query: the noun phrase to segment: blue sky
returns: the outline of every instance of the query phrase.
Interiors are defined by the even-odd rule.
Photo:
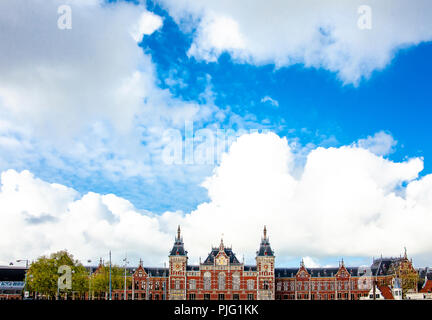
[[[53,215],[63,229],[62,210],[73,211],[83,203],[94,211],[86,213],[96,219],[91,223],[103,222],[118,231],[114,216],[127,207],[122,200],[127,199],[141,216],[142,227],[164,243],[179,222],[187,225],[192,235],[193,226],[216,223],[213,218],[238,208],[238,219],[251,217],[258,230],[215,230],[206,234],[208,242],[224,232],[228,238],[237,232],[239,250],[251,250],[242,240],[259,232],[268,215],[270,227],[284,221],[283,210],[294,207],[273,195],[294,182],[305,163],[320,158],[329,175],[348,174],[346,185],[326,185],[326,172],[321,176],[312,170],[311,194],[295,200],[296,207],[311,210],[311,231],[329,228],[322,220],[336,219],[332,212],[345,212],[348,206],[342,199],[332,198],[334,193],[350,190],[360,198],[376,187],[375,201],[383,207],[365,207],[363,217],[353,205],[352,219],[371,234],[388,235],[400,226],[388,224],[394,204],[402,217],[413,203],[421,204],[412,213],[429,222],[427,213],[432,168],[431,121],[432,27],[430,23],[431,4],[427,1],[417,0],[415,6],[396,0],[391,10],[376,1],[366,1],[372,8],[373,25],[370,30],[359,29],[357,8],[363,1],[352,0],[342,3],[331,0],[317,12],[295,1],[275,2],[266,6],[258,0],[243,9],[241,1],[196,2],[185,0],[87,2],[66,1],[72,8],[73,23],[71,30],[61,30],[55,25],[58,0],[50,0],[36,10],[22,7],[9,0],[0,5],[0,20],[6,26],[0,33],[0,166],[4,190],[25,190],[19,203],[35,203],[35,210],[10,203],[3,204],[7,215],[27,213],[37,218]],[[227,162],[237,163],[235,170],[221,163],[168,165],[161,160],[165,130],[180,130],[183,139],[186,121],[193,122],[195,132],[200,129],[267,130],[277,134],[264,136],[245,135],[235,150],[227,149]],[[284,232],[276,230],[275,241],[286,262],[295,265],[300,256],[316,258],[322,265],[334,263],[340,255],[351,256],[345,260],[358,264],[380,254],[373,244],[350,250],[335,245],[320,253],[319,242],[333,239],[310,236],[305,228],[304,234],[291,236],[311,244],[294,248],[283,243]],[[419,261],[430,263],[432,248],[409,239]],[[315,216],[308,202],[319,202],[328,186],[330,202],[322,206],[324,216]],[[152,243],[143,243],[138,232],[129,244],[138,260],[138,250],[152,250]],[[286,154],[292,152],[296,162],[292,174],[279,170],[279,163],[292,162]],[[77,245],[92,232],[79,229],[73,236],[80,255],[85,250]],[[254,206],[243,199],[261,198],[265,214],[255,214]],[[382,244],[382,251],[396,253],[407,243]],[[88,249],[85,254],[93,254],[107,247],[95,232],[98,245]],[[302,211],[287,213],[287,221],[303,221]],[[35,252],[53,250],[57,243],[48,241],[45,247],[35,248]],[[17,253],[26,252],[33,231],[29,231],[28,240]],[[411,182],[413,191],[405,199],[404,190]],[[393,192],[402,198],[403,205],[391,198]],[[60,184],[71,189],[59,191],[52,183]],[[384,151],[373,149],[376,143],[384,143]],[[35,230],[25,222],[16,228]],[[352,235],[359,244],[365,233]],[[166,255],[158,252],[155,259],[159,263]],[[268,173],[273,181],[267,181],[259,173]],[[326,186],[314,195],[314,185]],[[280,201],[283,205],[274,207],[272,201]],[[413,217],[412,232],[418,231]],[[288,152],[284,138],[292,149]],[[158,227],[152,225],[155,215]]]
[[[194,57],[187,57],[187,51],[192,42],[192,35],[183,33],[167,12],[156,5],[147,5],[153,12],[163,17],[163,26],[159,31],[144,37],[140,45],[145,53],[149,53],[156,66],[160,87],[168,89],[174,96],[184,100],[201,101],[200,95],[205,91],[209,76],[216,105],[229,109],[242,116],[251,116],[257,118],[248,128],[254,128],[265,120],[265,128],[277,132],[280,136],[295,137],[303,144],[313,143],[318,146],[335,147],[348,144],[382,130],[391,134],[398,143],[393,152],[386,157],[397,162],[412,157],[425,157],[422,175],[431,173],[432,164],[428,159],[432,158],[430,123],[432,118],[431,99],[431,81],[432,63],[429,58],[432,54],[432,43],[425,43],[399,51],[384,70],[375,71],[369,79],[365,79],[357,86],[342,83],[335,73],[323,69],[307,68],[300,64],[288,67],[276,68],[274,64],[256,66],[233,61],[228,53],[222,54],[216,62],[197,61]],[[103,193],[114,193],[129,200],[139,208],[161,213],[167,210],[182,210],[186,212],[195,209],[198,204],[208,199],[205,189],[199,186],[204,176],[199,176],[188,184],[160,180],[151,182],[135,177],[113,181],[97,173],[85,180],[80,177],[53,172],[42,164],[30,168],[44,179],[66,184],[84,193],[91,191]],[[260,101],[267,96],[279,102],[278,107]],[[167,83],[166,79],[172,77],[183,85]],[[223,128],[230,129],[230,123],[220,123]],[[204,173],[211,174],[211,168],[204,168]]]

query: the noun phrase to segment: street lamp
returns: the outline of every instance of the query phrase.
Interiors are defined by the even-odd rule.
[[[126,267],[129,262],[128,263],[127,258],[126,256],[123,260],[124,264],[124,300],[127,300],[127,295],[126,297],[127,291],[127,287],[126,289],[127,284],[126,271]]]
[[[89,280],[89,287],[88,300],[90,300],[91,296],[91,282],[92,272],[92,268],[90,264],[92,262],[89,258],[87,261],[89,264],[90,275]]]
[[[24,298],[26,298],[27,286],[27,275],[29,260],[27,259],[19,259],[15,261],[18,262],[26,262],[25,278],[24,291]],[[12,265],[12,262],[11,263]]]

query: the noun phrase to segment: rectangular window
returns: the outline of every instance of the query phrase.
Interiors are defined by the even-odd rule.
[[[196,289],[196,280],[190,280],[189,283],[189,289],[194,290]]]
[[[239,295],[240,294],[234,294],[233,296],[233,300],[240,300]]]
[[[225,300],[225,295],[223,294],[219,294],[218,296],[218,300]]]
[[[180,280],[175,280],[175,289],[178,290],[180,289]]]
[[[248,300],[254,300],[254,295],[252,294],[248,294],[247,298],[248,296]]]
[[[247,289],[250,290],[254,290],[254,280],[250,279],[247,281]]]
[[[210,294],[204,294],[204,300],[210,300]]]
[[[189,300],[196,300],[196,298],[195,294],[189,294]]]

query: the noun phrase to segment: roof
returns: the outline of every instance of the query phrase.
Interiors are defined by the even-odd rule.
[[[198,271],[200,270],[198,265],[187,265],[186,268],[187,271]]]
[[[145,272],[151,277],[168,277],[169,275],[169,269],[167,268],[144,267]]]
[[[24,281],[25,279],[25,274],[27,269],[25,267],[13,266],[0,266],[0,281]]]
[[[257,252],[257,256],[274,256],[274,252],[271,248],[270,244],[269,239],[267,236],[267,231],[265,225],[264,227],[264,234],[260,244],[259,250]]]
[[[258,268],[254,265],[245,265],[244,267],[244,271],[247,272],[255,272],[257,269]]]
[[[202,264],[209,265],[215,264],[214,263],[215,258],[221,250],[221,248],[215,248],[214,246],[208,256]],[[223,252],[224,252],[229,259],[230,264],[240,264],[240,262],[239,261],[234,253],[231,248],[227,247],[222,247]]]
[[[170,256],[185,256],[187,255],[187,251],[184,249],[183,238],[181,237],[180,230],[180,226],[178,226],[177,235],[173,247],[170,252]]]
[[[419,292],[422,293],[432,293],[432,279],[428,279],[424,284],[422,288]]]
[[[305,268],[312,277],[331,277],[335,276],[339,269],[339,267],[329,267],[327,268]],[[300,268],[275,268],[275,274],[276,278],[295,277]],[[351,276],[359,276],[364,275],[365,269],[361,267],[345,267]]]
[[[383,297],[387,300],[394,300],[394,299],[393,295],[389,286],[377,286],[381,293]]]

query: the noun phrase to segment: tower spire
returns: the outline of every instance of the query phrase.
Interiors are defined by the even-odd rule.
[[[181,232],[180,225],[178,225],[177,234],[177,239],[180,239]]]
[[[223,234],[222,233],[222,235],[220,245],[219,247],[220,251],[224,251]]]
[[[267,237],[267,230],[265,224],[264,226],[264,231],[263,229],[264,239],[268,238]]]

